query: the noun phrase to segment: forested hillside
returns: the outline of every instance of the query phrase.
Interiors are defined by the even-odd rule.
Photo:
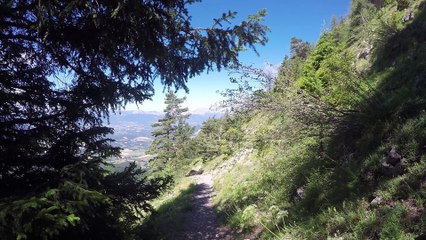
[[[256,239],[426,239],[426,233],[426,68],[426,3],[422,1],[391,0],[381,1],[353,0],[349,16],[332,19],[330,29],[325,29],[314,45],[297,38],[292,38],[290,54],[283,61],[275,78],[251,67],[237,66],[235,71],[241,74],[231,80],[238,84],[238,89],[223,92],[229,98],[222,103],[229,111],[223,118],[207,120],[196,137],[197,151],[192,151],[195,157],[182,161],[182,168],[192,161],[194,166],[201,165],[215,177],[215,189],[217,193],[213,200],[216,209],[225,224],[238,231],[239,235],[254,234]]]

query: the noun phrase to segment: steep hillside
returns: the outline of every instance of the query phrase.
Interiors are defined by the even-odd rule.
[[[182,176],[189,165],[200,166],[214,176],[216,196],[212,200],[222,221],[244,239],[426,239],[426,20],[426,1],[389,0],[383,1],[353,0],[349,17],[331,20],[331,29],[324,31],[315,46],[296,38],[291,39],[290,56],[285,58],[275,79],[250,67],[242,67],[237,70],[242,76],[233,79],[240,86],[235,90],[227,90],[224,95],[230,98],[223,103],[231,112],[218,119],[213,118],[206,121],[191,146],[193,159],[176,159],[175,174],[178,183],[188,181]],[[173,205],[182,195],[187,197],[192,188],[181,188],[181,194],[167,202],[167,211],[159,204],[160,214],[146,220],[154,226],[168,225],[164,218],[171,212],[180,217],[183,213],[179,204]],[[252,79],[265,88],[255,90],[248,84]]]
[[[221,128],[216,127],[217,139],[207,133],[216,131],[205,129],[206,134],[199,137],[204,143],[210,140],[209,149],[218,149],[205,156],[205,164],[216,176],[215,189],[218,193],[214,200],[217,210],[229,226],[259,233],[257,238],[321,239],[424,239],[426,235],[426,110],[426,15],[425,1],[375,1],[353,0],[350,17],[332,21],[332,29],[323,33],[313,49],[301,41],[293,43],[291,56],[285,59],[275,80],[273,89],[255,92],[251,97],[251,110],[242,111],[223,118]],[[225,123],[230,119],[241,119],[231,127]]]

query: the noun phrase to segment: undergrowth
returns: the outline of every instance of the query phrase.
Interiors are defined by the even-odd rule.
[[[143,227],[140,231],[142,239],[173,239],[176,235],[181,233],[184,229],[186,220],[184,214],[192,209],[191,200],[196,189],[196,185],[191,178],[180,178],[174,187],[152,203],[156,212],[153,213],[144,220]]]
[[[424,1],[385,1],[384,6],[378,10],[367,1],[354,0],[351,16],[322,36],[307,58],[302,60],[296,56],[285,60],[276,81],[280,87],[266,93],[269,104],[257,108],[242,128],[244,135],[243,142],[232,156],[214,158],[212,166],[218,167],[246,149],[253,149],[252,153],[223,170],[217,169],[219,178],[215,183],[216,194],[215,203],[218,211],[232,227],[246,229],[263,228],[258,239],[424,239],[426,235],[426,100],[426,14]],[[389,165],[392,152],[397,156],[394,165]],[[415,17],[406,21],[401,19],[411,12]],[[363,5],[371,7],[367,12],[356,8]],[[365,56],[357,54],[368,50]],[[371,15],[360,17],[361,13]],[[290,75],[292,82],[288,82]]]

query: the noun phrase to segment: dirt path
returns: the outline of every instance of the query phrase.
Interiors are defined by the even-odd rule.
[[[212,207],[211,199],[214,195],[213,188],[213,177],[209,174],[204,174],[202,175],[194,176],[197,184],[197,189],[192,200],[192,210],[187,213],[186,217],[187,221],[183,235],[176,239],[205,240],[232,240],[233,238],[228,229],[219,226],[215,213]]]

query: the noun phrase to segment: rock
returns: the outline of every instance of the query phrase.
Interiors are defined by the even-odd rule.
[[[382,167],[383,167],[387,168],[392,167],[387,161],[387,158],[384,158],[384,161],[382,161]]]
[[[377,196],[370,202],[370,206],[374,207],[379,205],[383,202],[382,201],[381,197]]]
[[[298,89],[297,92],[297,94],[302,94],[303,93],[303,89]]]
[[[397,152],[395,148],[392,148],[387,154],[387,156],[383,158],[382,163],[384,174],[389,176],[393,176],[393,175],[402,173],[405,163],[406,160]]]
[[[409,11],[409,13],[407,13],[404,17],[403,15],[402,22],[407,22],[413,19],[414,19],[415,15],[413,11]]]
[[[187,176],[201,175],[204,171],[201,166],[199,166],[194,169],[192,169],[184,176],[189,177]]]
[[[392,176],[395,176],[400,175],[404,173],[404,169],[401,167],[394,167],[391,172]]]
[[[357,55],[358,60],[359,59],[365,59],[370,55],[372,48],[367,48],[363,50]]]
[[[388,153],[388,158],[387,156],[386,162],[387,162],[392,165],[395,166],[401,162],[402,158],[402,156],[397,152],[395,148],[392,148]]]
[[[406,166],[406,164],[407,160],[404,158],[402,158],[396,165],[396,167],[402,167],[402,168]]]
[[[305,191],[304,187],[301,187],[297,188],[296,192],[298,197],[303,200],[304,199],[306,194],[305,195]]]

